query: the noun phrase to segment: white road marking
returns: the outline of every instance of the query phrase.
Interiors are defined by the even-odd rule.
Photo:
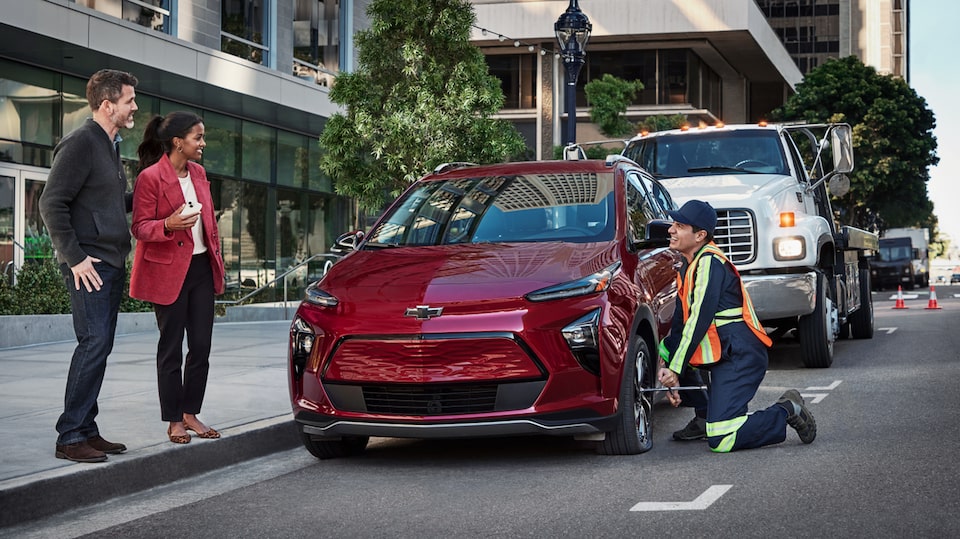
[[[919,298],[919,294],[903,294],[901,299],[908,300],[917,299]],[[896,293],[889,298],[890,300],[894,300],[898,299]]]
[[[876,331],[883,331],[887,333],[889,335],[895,332],[898,328],[892,327],[894,328],[876,328]]]
[[[807,403],[819,403],[829,394],[825,393],[807,393],[805,392],[800,394]]]
[[[815,391],[829,391],[834,389],[841,384],[841,380],[836,380],[828,386],[810,386],[806,388],[806,390]]]
[[[638,511],[649,512],[656,511],[697,510],[705,510],[729,490],[734,485],[714,485],[710,487],[694,500],[690,502],[639,502],[630,509],[631,512]]]

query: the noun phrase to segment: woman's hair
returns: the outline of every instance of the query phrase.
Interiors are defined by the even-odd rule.
[[[174,111],[162,117],[158,115],[153,117],[145,127],[143,139],[137,150],[139,157],[138,172],[159,161],[164,154],[169,154],[173,148],[173,137],[185,138],[194,126],[202,122],[202,118],[193,113],[184,111]]]

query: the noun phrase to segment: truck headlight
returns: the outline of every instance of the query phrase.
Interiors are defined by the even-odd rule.
[[[792,236],[788,237],[776,238],[773,243],[773,252],[775,260],[796,260],[805,258],[806,252],[805,239],[801,236]]]

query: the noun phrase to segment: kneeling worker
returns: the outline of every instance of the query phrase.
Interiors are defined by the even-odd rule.
[[[757,320],[752,305],[735,266],[727,260],[713,239],[717,218],[715,210],[706,202],[691,199],[677,211],[668,212],[675,223],[670,228],[670,247],[682,254],[684,259],[678,274],[679,296],[670,334],[660,344],[660,356],[665,365],[658,372],[659,381],[666,387],[678,387],[680,374],[686,375],[691,367],[708,370],[710,376],[706,420],[706,432],[709,445],[714,452],[728,452],[784,442],[788,423],[795,430],[803,443],[810,443],[816,438],[816,423],[796,389],[785,392],[775,404],[765,409],[748,414],[748,405],[762,382],[768,365],[767,349],[771,341]],[[671,390],[667,396],[674,407],[680,404],[679,395]]]

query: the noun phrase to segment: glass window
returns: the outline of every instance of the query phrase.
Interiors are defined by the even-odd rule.
[[[308,142],[309,165],[308,166],[308,188],[312,191],[319,191],[329,193],[333,193],[333,188],[331,178],[323,173],[320,167],[321,154],[322,154],[318,139],[314,138],[310,138]]]
[[[274,256],[278,262],[278,268],[289,268],[306,258],[306,246],[303,242],[304,236],[304,215],[300,192],[278,188],[277,193],[276,218],[276,236]]]
[[[307,187],[310,163],[309,149],[310,139],[306,136],[278,130],[277,169],[277,184],[296,187]]]
[[[339,70],[339,28],[340,0],[295,0],[293,21],[294,49],[294,75],[327,86],[331,85],[336,74]]]
[[[220,174],[232,177],[239,177],[241,158],[241,131],[242,121],[236,118],[212,112],[205,112],[203,116],[204,120],[206,147],[204,151],[203,165],[209,174]]]
[[[6,277],[10,283],[14,276],[14,241],[15,189],[16,177],[0,172],[0,269]]]
[[[490,74],[500,79],[505,101],[503,109],[527,109],[536,107],[537,82],[536,84],[537,69],[536,62],[539,56],[527,54],[520,54],[516,55],[491,55],[486,57]]]
[[[242,183],[236,180],[222,178],[215,175],[208,175],[211,182],[211,192],[215,208],[221,242],[221,253],[224,261],[227,287],[228,292],[240,290],[240,273],[242,229],[240,205],[241,199]]]
[[[660,52],[661,64],[661,76],[662,86],[660,90],[660,104],[678,104],[689,103],[687,88],[687,50],[664,50]]]
[[[24,179],[24,221],[25,225],[24,236],[24,254],[25,262],[32,259],[53,258],[53,245],[39,211],[39,199],[45,185],[44,181]]]
[[[52,149],[59,137],[61,124],[59,79],[56,73],[19,64],[0,61],[0,136],[0,161],[49,166],[52,159]]]
[[[170,0],[114,0],[110,1],[96,0],[75,0],[79,4],[111,16],[122,19],[153,30],[164,33],[170,33]]]
[[[267,0],[221,0],[221,50],[228,53],[251,61],[260,64],[266,64],[268,53],[266,30],[268,26],[268,8],[269,4]]]
[[[644,90],[638,93],[633,104],[656,104],[657,88],[656,65],[656,50],[628,50],[626,51],[592,51],[588,53],[585,69],[590,80],[597,79],[608,73],[621,79],[629,81],[640,80],[644,85]]]
[[[62,83],[62,134],[66,134],[71,132],[82,125],[85,120],[92,117],[92,112],[86,98],[86,80],[74,77],[67,76],[63,76]],[[137,101],[139,107],[140,101],[138,94]]]
[[[266,283],[274,277],[273,260],[268,261],[267,256],[268,252],[266,247],[268,190],[267,186],[248,183],[243,183],[241,189],[242,193],[240,213],[240,220],[241,226],[232,232],[238,237],[238,244],[241,248],[239,255],[239,262],[240,284],[243,288],[247,287],[256,288]],[[270,255],[272,259],[273,253],[271,248]]]
[[[160,114],[160,99],[137,93],[136,97],[136,101],[138,108],[134,115],[134,128],[129,130],[123,130],[119,133],[123,139],[121,146],[121,154],[123,158],[138,162],[139,158],[137,151],[143,139],[143,135],[145,127],[154,116]],[[127,178],[131,178],[129,172]]]
[[[242,121],[242,132],[241,177],[262,182],[270,182],[274,168],[274,159],[277,134],[276,129],[260,124],[247,121]]]

